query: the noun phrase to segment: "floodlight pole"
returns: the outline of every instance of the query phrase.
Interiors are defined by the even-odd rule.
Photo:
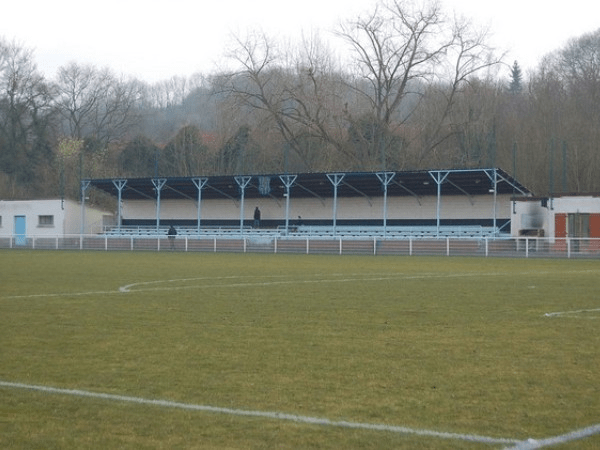
[[[119,234],[121,230],[122,214],[122,192],[128,180],[119,179],[117,180],[112,180],[112,181],[118,192],[118,196],[117,219],[117,225]]]
[[[436,231],[438,239],[440,235],[440,221],[441,199],[441,185],[446,179],[450,172],[448,171],[444,172],[440,171],[429,171],[430,176],[434,179],[437,185],[437,195],[436,218]]]
[[[289,215],[290,193],[290,189],[297,177],[297,175],[280,175],[280,178],[286,188],[286,199],[285,222],[285,234],[288,235],[289,223]]]
[[[197,210],[197,232],[200,233],[201,223],[201,208],[202,192],[202,188],[208,183],[208,178],[192,178],[193,183],[197,187],[198,191]]]
[[[378,172],[376,174],[382,184],[384,188],[383,211],[383,224],[384,236],[387,231],[387,198],[388,186],[391,182],[395,175],[395,172]]]
[[[160,211],[161,191],[166,183],[167,179],[165,178],[153,178],[152,181],[156,191],[157,200],[156,205],[156,231],[158,235],[160,223]]]
[[[245,193],[245,189],[251,180],[251,176],[235,176],[235,180],[240,188],[241,190],[241,197],[240,220],[240,232],[243,233],[244,213],[244,205]]]
[[[85,193],[87,189],[90,185],[90,180],[82,180],[81,183],[81,221],[80,234],[83,235],[85,230]]]
[[[327,177],[334,187],[334,191],[333,214],[333,234],[336,235],[337,215],[337,193],[338,187],[341,183],[345,175],[345,174],[336,173],[332,174],[327,174]]]

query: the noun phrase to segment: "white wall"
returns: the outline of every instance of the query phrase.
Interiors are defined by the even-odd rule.
[[[542,206],[542,199],[525,199],[523,200],[518,200],[514,202],[514,209],[512,209],[511,218],[511,235],[516,237],[520,235],[521,230],[526,230],[543,229],[546,236],[549,235],[549,223],[548,208]]]
[[[31,236],[61,236],[67,234],[79,234],[81,230],[81,207],[79,203],[68,200],[55,199],[55,200],[0,201],[0,215],[1,219],[0,236],[14,236],[15,216],[25,216],[26,224],[26,235]],[[110,213],[86,206],[84,234],[95,233],[102,231],[102,224],[107,216],[113,217]],[[53,225],[40,225],[39,216],[53,216]]]
[[[542,206],[542,199],[525,199],[516,201],[514,211],[511,218],[511,236],[518,236],[521,229],[543,229],[545,237],[554,237],[555,233],[555,215],[567,213],[600,213],[600,198],[591,196],[562,196],[550,199],[546,199],[546,206]]]
[[[444,219],[488,219],[494,217],[493,195],[468,197],[464,196],[442,196],[441,201],[440,216]],[[436,219],[437,197],[410,197],[388,197],[388,219]],[[344,198],[338,198],[337,219],[383,219],[383,197],[367,199],[362,197]],[[291,197],[289,219],[295,219],[300,215],[303,220],[320,219],[331,220],[333,213],[333,198],[321,200],[314,198],[295,198]],[[201,220],[240,220],[241,201],[223,200],[203,200],[201,206]],[[246,199],[244,205],[244,220],[251,220],[255,206],[260,207],[262,220],[285,220],[286,199],[260,198],[262,199]],[[162,199],[160,219],[186,219],[195,220],[197,216],[196,202],[189,200],[166,200]],[[125,200],[123,206],[122,213],[123,219],[156,219],[156,200]],[[497,195],[496,219],[510,219],[510,195]]]
[[[552,208],[555,214],[558,213],[600,213],[600,197],[586,196],[565,196],[563,197],[559,197],[552,199]]]

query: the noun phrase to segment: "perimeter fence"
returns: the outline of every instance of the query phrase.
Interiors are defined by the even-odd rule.
[[[241,234],[237,236],[218,237],[202,237],[178,236],[172,240],[163,235],[149,236],[128,236],[86,235],[7,237],[0,237],[0,249],[65,250],[88,251],[150,251],[273,253],[360,255],[396,255],[415,256],[419,255],[450,256],[515,257],[600,258],[600,238],[543,238],[531,237],[509,238],[428,238],[389,239],[378,237],[347,238],[343,236],[322,238],[307,237],[299,238],[254,236]]]

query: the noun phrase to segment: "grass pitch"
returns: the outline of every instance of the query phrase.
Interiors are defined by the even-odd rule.
[[[511,447],[510,441],[557,437],[600,423],[600,302],[598,298],[600,263],[596,261],[294,255],[9,251],[0,251],[0,448],[187,448],[318,449],[363,448],[450,449]],[[10,383],[116,396],[103,398],[16,387]],[[599,448],[600,435],[563,443],[561,448]],[[288,420],[275,413],[330,420],[327,424]],[[154,404],[117,399],[117,395],[172,403]],[[217,411],[185,409],[177,405],[196,405],[223,408]],[[237,414],[241,411],[270,412],[273,416]],[[483,435],[499,442],[480,442]],[[344,424],[377,425],[372,428]]]

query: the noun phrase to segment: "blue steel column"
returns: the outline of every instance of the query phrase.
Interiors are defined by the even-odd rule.
[[[236,176],[235,180],[241,189],[241,198],[240,221],[240,232],[243,233],[244,211],[245,188],[251,180],[251,176]]]
[[[288,235],[289,223],[289,211],[290,193],[290,189],[297,177],[297,175],[280,175],[280,178],[286,188],[286,199],[285,222],[285,234]]]
[[[201,223],[201,208],[202,192],[202,188],[208,183],[208,178],[192,178],[193,183],[197,187],[198,191],[197,210],[197,232],[200,233]]]
[[[395,175],[395,172],[379,172],[376,174],[384,187],[384,193],[383,216],[383,220],[384,236],[387,231],[387,200],[388,186],[391,182]]]
[[[494,235],[497,231],[497,194],[498,176],[497,169],[492,169],[491,175],[488,170],[484,171],[492,183],[492,188],[490,189],[490,193],[493,193],[493,221]]]
[[[334,192],[333,215],[333,234],[336,235],[337,213],[337,189],[339,185],[342,181],[345,175],[346,174],[342,174],[336,173],[338,174],[327,174],[328,180],[333,184],[334,188]]]
[[[493,174],[493,194],[494,198],[493,211],[493,222],[494,232],[496,235],[497,229],[497,182],[498,184],[497,177],[497,171],[498,170],[494,169]]]
[[[156,210],[156,231],[158,235],[160,223],[160,211],[161,191],[167,180],[164,178],[156,178],[151,180],[155,188],[157,197]]]
[[[122,180],[118,179],[120,180],[112,180],[113,183],[118,191],[118,195],[117,222],[118,231],[120,232],[121,230],[122,214],[122,191],[124,188],[127,182],[127,180]]]
[[[81,183],[81,219],[80,234],[83,235],[85,230],[85,193],[90,184],[90,180],[82,180]]]
[[[450,172],[447,171],[442,175],[443,172],[439,171],[429,171],[430,176],[434,179],[437,185],[437,196],[436,219],[436,234],[439,239],[440,231],[440,221],[441,199],[441,185],[446,179]]]

